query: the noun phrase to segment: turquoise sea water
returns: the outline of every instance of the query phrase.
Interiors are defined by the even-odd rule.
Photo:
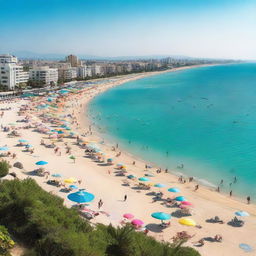
[[[110,90],[96,97],[90,104],[89,113],[96,124],[101,127],[102,137],[111,138],[125,149],[139,156],[164,168],[168,167],[171,170],[195,177],[206,184],[217,186],[222,178],[224,182],[220,189],[227,192],[233,189],[233,194],[242,196],[250,195],[253,199],[256,195],[256,64],[245,64],[203,67],[162,74],[130,82]],[[181,164],[185,165],[182,170],[176,167]],[[232,182],[236,175],[237,183]]]

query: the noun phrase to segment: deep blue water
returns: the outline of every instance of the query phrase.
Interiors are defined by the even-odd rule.
[[[90,104],[89,111],[91,117],[98,125],[102,127],[101,131],[106,138],[113,137],[124,148],[146,160],[153,162],[164,168],[168,168],[176,172],[182,172],[189,176],[194,176],[202,181],[218,185],[223,178],[224,184],[220,190],[227,191],[232,190],[235,195],[247,195],[256,196],[256,63],[203,67],[162,74],[134,81],[112,89],[96,97]],[[177,166],[184,163],[184,167],[181,171]],[[233,183],[234,175],[238,181]]]

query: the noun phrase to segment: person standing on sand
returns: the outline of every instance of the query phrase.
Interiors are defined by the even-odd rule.
[[[251,199],[250,196],[247,196],[247,204],[250,204]]]
[[[199,189],[199,185],[197,184],[195,187],[194,191],[197,191]]]
[[[102,207],[103,203],[104,202],[100,199],[98,203],[98,209],[100,209]]]
[[[127,199],[127,195],[125,195],[124,198],[124,203]]]
[[[229,194],[230,196],[231,198],[232,196],[232,189]]]

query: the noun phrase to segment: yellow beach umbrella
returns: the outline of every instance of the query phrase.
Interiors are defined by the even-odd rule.
[[[179,221],[180,224],[188,226],[196,226],[196,223],[193,219],[189,218],[181,218]]]
[[[65,179],[64,182],[67,183],[74,183],[78,181],[74,178],[68,178],[70,179]]]

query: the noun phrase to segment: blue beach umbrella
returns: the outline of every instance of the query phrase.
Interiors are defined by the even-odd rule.
[[[45,165],[49,163],[45,161],[39,161],[35,163],[37,164],[35,165]]]
[[[166,213],[160,212],[154,212],[156,213],[152,213],[151,216],[154,218],[161,220],[167,220],[171,219],[171,215]]]
[[[132,179],[136,177],[133,175],[128,175],[127,177],[128,179]]]
[[[27,140],[23,139],[19,139],[19,142],[22,143],[29,142]]]
[[[148,173],[146,173],[145,176],[150,177],[154,177],[154,174]]]
[[[253,248],[249,245],[244,243],[240,243],[242,244],[239,244],[239,247],[245,252],[252,252],[253,250]]]
[[[69,188],[73,189],[77,189],[79,188],[75,185],[70,185]]]
[[[58,178],[62,177],[62,175],[60,174],[55,173],[57,174],[52,174],[52,177],[58,177]]]
[[[7,147],[0,147],[0,151],[8,151],[10,149]]]
[[[250,216],[250,214],[248,212],[244,211],[239,211],[235,212],[236,217],[237,216],[244,217]]]
[[[150,179],[146,177],[142,177],[137,180],[141,181],[150,181]]]
[[[171,192],[177,193],[181,191],[177,188],[169,188],[168,191]]]
[[[77,203],[83,203],[90,202],[96,197],[92,194],[87,192],[81,191],[77,191],[79,192],[72,193],[67,196],[69,200],[70,200]]]
[[[32,145],[28,144],[24,146],[27,148],[29,148],[34,147]]]
[[[187,201],[184,196],[179,196],[174,199],[177,201],[181,201],[179,202],[186,201]]]
[[[159,183],[158,183],[154,185],[154,187],[161,188],[165,187],[166,185]]]
[[[59,131],[56,133],[60,134],[64,134],[64,132],[63,131]]]

